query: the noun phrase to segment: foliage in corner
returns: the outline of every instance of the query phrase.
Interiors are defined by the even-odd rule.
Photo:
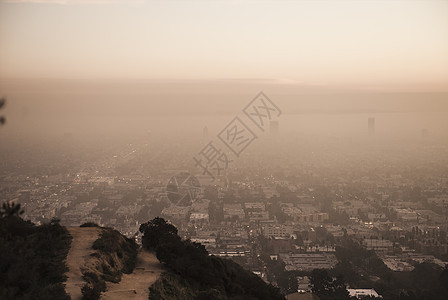
[[[6,103],[6,99],[3,97],[4,98],[0,98],[0,109],[2,109],[2,108],[5,104]],[[5,117],[1,116],[0,117],[0,125],[1,125],[5,124],[6,120]]]
[[[54,219],[49,223],[37,226],[28,221],[24,221],[20,216],[21,212],[20,204],[16,205],[4,203],[0,211],[0,299],[63,299],[70,299],[65,290],[64,283],[66,279],[65,273],[67,269],[65,262],[71,243],[71,237],[67,230],[59,224],[59,220]]]

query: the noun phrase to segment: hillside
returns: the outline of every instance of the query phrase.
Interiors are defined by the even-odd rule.
[[[72,300],[85,299],[104,299],[108,300],[119,299],[148,299],[148,286],[155,282],[162,271],[161,265],[153,253],[141,250],[137,254],[137,247],[133,241],[123,237],[119,232],[109,228],[89,227],[67,227],[73,238],[67,261],[68,267],[66,289]]]
[[[64,288],[66,278],[64,274],[67,270],[65,260],[70,247],[71,236],[65,228],[59,224],[58,220],[53,220],[49,223],[37,226],[20,218],[20,205],[15,205],[4,204],[0,212],[0,299],[66,300],[70,299]]]
[[[138,247],[133,240],[126,238],[117,231],[110,228],[101,228],[94,224],[87,224],[88,227],[65,227],[60,225],[58,220],[54,218],[51,222],[38,226],[22,219],[20,205],[4,204],[0,211],[0,299],[69,300],[117,299],[121,298],[138,299],[148,299],[149,292],[148,287],[154,283],[162,271],[162,267],[153,253],[146,251],[138,251]]]
[[[95,227],[88,227],[84,228],[78,227],[67,227],[68,231],[72,237],[71,247],[67,256],[66,263],[68,267],[66,287],[67,294],[69,294],[72,300],[77,300],[82,299],[81,289],[85,282],[81,270],[85,265],[87,260],[94,251],[92,248],[93,243],[98,237],[100,229]]]
[[[254,274],[244,269],[233,261],[209,255],[202,245],[188,240],[182,240],[177,234],[177,228],[160,218],[156,218],[140,226],[140,230],[144,235],[142,240],[144,249],[156,251],[157,258],[164,264],[169,271],[163,274],[150,288],[149,300],[170,300],[181,299],[185,300],[204,299],[237,299],[278,300],[285,299],[281,294],[279,289],[267,284],[260,278]]]
[[[147,300],[149,295],[149,291],[148,286],[151,286],[160,276],[163,271],[163,267],[162,266],[156,257],[155,254],[141,249],[138,253],[135,270],[130,274],[123,274],[121,281],[118,283],[107,283],[107,288],[106,292],[102,294],[101,299],[108,300],[120,300],[124,299]]]
[[[202,245],[179,239],[176,228],[161,218],[157,218],[141,226],[144,248],[139,250],[134,241],[123,236],[117,231],[110,228],[101,228],[94,224],[88,224],[88,227],[62,227],[56,219],[49,223],[37,226],[20,218],[20,206],[1,212],[0,228],[0,299],[40,299],[44,300],[59,299],[87,300],[100,299],[112,300],[117,299],[192,299],[248,299],[269,300],[284,299],[277,288],[267,284],[258,277],[232,261],[209,255]]]
[[[77,288],[81,288],[82,299],[89,300],[93,300],[100,299],[102,293],[107,290],[107,282],[120,283],[123,274],[129,274],[133,272],[136,264],[138,248],[134,240],[126,238],[119,232],[110,228],[99,228],[94,224],[88,224],[88,226],[95,226],[76,229],[70,229],[76,236],[75,242],[79,242],[72,245],[75,254],[80,255],[71,259],[69,256],[68,262],[74,260],[73,268],[78,277],[76,278],[77,284]],[[81,273],[83,281],[79,281],[79,269]],[[92,235],[99,238],[94,239]],[[76,295],[80,292],[77,290]],[[88,248],[90,243],[90,249]]]

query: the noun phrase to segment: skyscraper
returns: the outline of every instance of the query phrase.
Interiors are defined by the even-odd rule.
[[[368,132],[370,136],[373,136],[375,132],[375,118],[373,117],[369,117],[368,120]]]

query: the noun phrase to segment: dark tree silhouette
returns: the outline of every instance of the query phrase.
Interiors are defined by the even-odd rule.
[[[321,298],[319,299],[350,299],[349,294],[347,290],[342,276],[337,276],[335,280],[328,274],[327,270],[321,269],[314,269],[311,274],[311,283],[313,286],[313,292]]]
[[[179,239],[178,234],[177,236],[178,231],[176,227],[168,222],[164,219],[159,217],[157,217],[152,220],[146,223],[140,225],[139,231],[144,234],[142,241],[143,246],[147,249],[154,250],[159,246],[164,243],[174,239]]]
[[[2,108],[5,104],[6,103],[6,99],[3,97],[4,98],[0,98],[0,109],[2,109]],[[1,125],[5,124],[6,120],[5,117],[1,116],[0,117],[0,125]]]
[[[21,205],[19,204],[15,204],[14,202],[10,203],[9,202],[5,202],[2,204],[2,208],[0,210],[0,218],[13,216],[17,216],[18,217],[24,213],[24,210],[21,209]]]
[[[162,262],[169,271],[156,282],[150,289],[151,299],[159,300],[183,299],[187,300],[200,299],[232,299],[285,300],[279,290],[271,285],[266,285],[263,280],[251,272],[245,270],[235,262],[210,255],[203,245],[186,240],[182,240],[177,234],[177,228],[159,217],[141,225],[140,230],[144,234],[142,241],[145,248],[155,250],[157,258]]]
[[[67,300],[71,298],[66,293],[64,287],[66,268],[65,261],[70,245],[71,237],[66,229],[60,225],[58,220],[54,218],[51,222],[37,226],[28,221],[23,220],[20,216],[22,212],[19,204],[4,203],[0,209],[0,299],[34,299],[38,300],[49,299]]]

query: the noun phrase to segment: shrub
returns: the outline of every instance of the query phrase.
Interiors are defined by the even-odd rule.
[[[230,260],[223,259],[209,255],[204,246],[187,240],[183,241],[177,234],[177,229],[159,217],[139,227],[144,234],[143,239],[145,248],[154,249],[159,260],[172,270],[173,274],[162,276],[150,289],[150,299],[221,299],[232,298],[268,300],[284,299],[277,288],[265,284],[263,280]]]
[[[100,299],[101,293],[105,291],[106,289],[106,284],[104,280],[98,277],[98,275],[92,272],[87,271],[83,273],[83,278],[87,283],[82,287],[81,291],[83,296],[82,300],[96,300]]]
[[[66,267],[65,260],[70,247],[71,237],[66,229],[60,225],[58,220],[54,219],[49,223],[37,226],[20,218],[19,214],[6,207],[2,212],[0,220],[0,299],[69,299],[64,287]]]
[[[97,224],[92,222],[88,222],[84,223],[81,225],[79,226],[82,227],[101,227]]]

